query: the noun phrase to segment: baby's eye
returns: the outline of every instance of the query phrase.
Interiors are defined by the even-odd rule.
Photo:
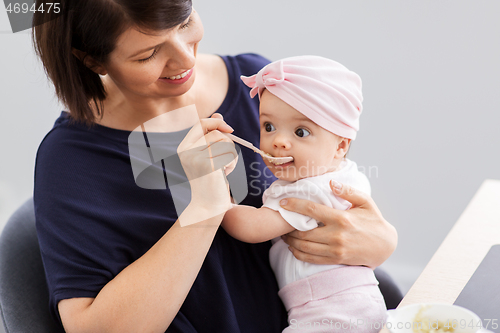
[[[307,129],[306,129],[300,128],[296,130],[295,133],[298,137],[305,137],[311,134],[310,133]]]
[[[275,127],[271,124],[266,122],[265,124],[264,122],[264,127],[266,131],[266,132],[270,132],[275,130]]]

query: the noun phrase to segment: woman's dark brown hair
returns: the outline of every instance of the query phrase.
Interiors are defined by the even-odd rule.
[[[103,116],[103,100],[107,97],[100,76],[86,66],[85,57],[89,56],[98,63],[104,64],[115,47],[116,42],[121,33],[131,27],[135,27],[141,31],[157,31],[164,30],[177,26],[186,20],[191,13],[192,7],[191,0],[60,0],[61,13],[35,12],[33,19],[33,32],[32,37],[35,50],[42,62],[48,76],[54,84],[56,93],[59,98],[68,108],[73,119],[90,125],[94,123],[96,115],[93,108],[97,111],[97,116]],[[86,55],[83,59],[79,59],[72,52],[73,48]],[[46,1],[36,0],[37,8]]]

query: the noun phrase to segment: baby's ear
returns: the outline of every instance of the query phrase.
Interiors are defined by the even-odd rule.
[[[336,155],[335,157],[340,159],[344,157],[349,149],[351,141],[351,139],[345,138],[341,138],[341,140],[338,144],[336,150]]]

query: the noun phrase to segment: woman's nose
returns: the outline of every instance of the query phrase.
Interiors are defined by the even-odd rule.
[[[179,69],[191,69],[195,64],[195,51],[192,45],[190,45],[181,39],[177,39],[175,42],[170,45],[170,58],[167,63],[167,67]]]
[[[286,149],[284,150],[290,149],[291,145],[290,140],[285,136],[286,135],[276,134],[273,143],[273,145],[275,149]]]

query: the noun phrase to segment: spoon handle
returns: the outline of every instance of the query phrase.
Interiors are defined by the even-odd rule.
[[[226,133],[223,133],[229,138],[235,142],[236,142],[250,149],[259,154],[270,162],[272,163],[283,164],[288,162],[293,161],[293,157],[289,156],[290,157],[272,157],[272,156],[257,148],[251,143],[234,135]]]
[[[233,141],[246,147],[256,152],[260,153],[260,150],[257,148],[251,143],[232,134],[227,133],[223,133],[227,136]]]

